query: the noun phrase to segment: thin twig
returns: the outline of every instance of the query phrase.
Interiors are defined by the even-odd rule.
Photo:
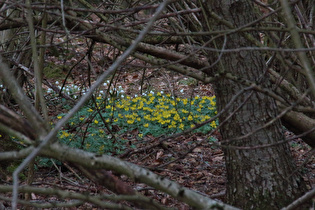
[[[170,1],[171,0],[166,0],[159,6],[156,12],[148,23],[147,25],[133,42],[120,57],[118,57],[116,61],[109,67],[107,71],[103,73],[89,89],[89,90],[69,112],[66,116],[61,119],[56,125],[46,136],[43,140],[33,152],[27,157],[24,160],[14,172],[13,175],[13,187],[12,206],[12,210],[16,210],[17,206],[18,192],[19,179],[18,175],[29,163],[32,159],[36,157],[39,152],[50,142],[55,138],[58,132],[69,119],[89,100],[93,93],[105,80],[109,76],[123,63],[136,48],[138,44],[139,44],[146,34],[150,29],[154,22],[158,17],[158,16],[163,10]]]

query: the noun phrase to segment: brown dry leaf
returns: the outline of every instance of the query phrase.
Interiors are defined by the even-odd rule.
[[[194,149],[193,152],[200,153],[204,150],[203,149],[199,147],[198,147]]]
[[[162,157],[164,153],[163,150],[159,150],[156,155],[156,160],[161,158]]]
[[[166,198],[162,198],[161,203],[165,205],[168,205],[169,202],[167,201],[170,199]]]
[[[212,161],[215,162],[221,162],[223,160],[223,156],[217,156],[213,158]]]

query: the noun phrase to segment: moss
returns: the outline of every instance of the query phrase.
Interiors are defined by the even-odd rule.
[[[21,160],[6,160],[4,161],[0,161],[0,166],[1,164],[0,171],[0,179],[6,180],[8,176],[9,177],[13,175],[12,174],[17,167],[18,167],[21,162]],[[5,134],[1,133],[0,134],[0,152],[16,151],[20,149],[18,144],[17,144],[10,139],[10,137]],[[22,174],[20,175],[20,179],[24,179],[26,175]]]
[[[192,85],[196,85],[197,84],[197,80],[193,78],[187,78],[183,79],[179,81],[179,84],[191,86]]]
[[[50,63],[44,68],[43,72],[46,78],[51,79],[59,79],[64,77],[66,72],[68,71],[69,67],[65,65],[58,65],[58,66],[52,63]]]

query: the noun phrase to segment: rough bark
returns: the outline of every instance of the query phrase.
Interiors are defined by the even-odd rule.
[[[226,146],[225,153],[227,173],[227,199],[229,203],[243,209],[278,209],[288,204],[303,194],[306,190],[304,182],[301,176],[294,172],[295,166],[288,144],[286,143],[263,148],[257,147],[258,145],[274,144],[284,139],[281,123],[278,119],[269,127],[261,128],[268,122],[277,116],[277,107],[275,101],[270,97],[261,93],[248,90],[237,99],[232,107],[219,118],[222,125],[220,131],[222,135],[223,139],[222,143]],[[266,88],[270,87],[269,79],[265,73],[266,68],[264,62],[263,57],[259,52],[249,51],[242,51],[235,53],[224,53],[219,62],[207,72],[210,75],[220,72],[230,72],[235,75],[240,75],[245,79],[255,81]],[[255,20],[255,16],[251,2],[246,0],[237,1],[227,0],[218,2],[209,0],[204,6],[206,10],[205,14],[208,14],[206,26],[210,26],[216,29],[224,29],[225,26],[217,20],[213,21],[210,16],[210,12],[215,12],[227,21],[238,27]],[[223,78],[214,83],[217,97],[218,112],[222,110],[235,94],[247,87],[227,79]],[[226,36],[226,44],[225,48],[232,49],[251,46],[250,42],[245,38],[244,33],[234,33]],[[210,47],[222,48],[224,40],[223,38],[212,42]],[[210,66],[219,56],[209,52]],[[256,147],[255,149],[236,149],[232,146],[241,147]],[[262,128],[256,132],[250,135],[240,139],[236,139],[256,130]],[[233,116],[223,123],[234,111]],[[258,38],[258,34],[251,33],[251,35]],[[213,28],[207,28],[209,31]]]

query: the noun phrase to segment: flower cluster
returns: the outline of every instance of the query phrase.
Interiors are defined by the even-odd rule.
[[[132,98],[128,97],[124,99],[115,102],[114,110],[112,106],[108,106],[106,111],[109,112],[114,111],[114,116],[118,116],[118,121],[120,117],[131,127],[137,128],[141,131],[148,133],[153,129],[166,129],[166,132],[178,132],[189,127],[194,127],[195,124],[203,122],[209,119],[216,114],[215,105],[216,105],[215,96],[210,96],[196,97],[190,100],[186,98],[172,98],[169,94],[163,95],[161,93],[153,94],[151,93],[146,96],[140,96]],[[206,130],[211,130],[211,128],[216,128],[217,124],[213,121]],[[154,131],[150,134],[157,134]]]
[[[109,142],[109,137],[106,133],[106,127],[118,129],[118,133],[125,133],[129,131],[136,130],[138,134],[138,137],[142,138],[147,135],[159,136],[165,134],[177,133],[189,128],[193,128],[197,123],[201,123],[208,120],[216,114],[216,103],[215,96],[205,96],[201,97],[197,96],[189,99],[185,98],[173,97],[169,94],[163,94],[159,92],[157,93],[151,93],[140,96],[136,96],[132,98],[128,96],[111,98],[107,100],[100,96],[96,97],[96,105],[85,106],[69,123],[70,128],[75,126],[78,134],[81,129],[81,136],[84,140],[85,149],[91,150],[97,148],[97,152],[107,152],[109,147],[114,147]],[[213,121],[195,130],[197,132],[206,133],[217,127],[218,121]],[[67,135],[67,131],[62,130],[58,138],[71,140],[76,137],[73,135]],[[87,122],[91,123],[87,126],[79,125]],[[108,143],[106,147],[105,141]]]

